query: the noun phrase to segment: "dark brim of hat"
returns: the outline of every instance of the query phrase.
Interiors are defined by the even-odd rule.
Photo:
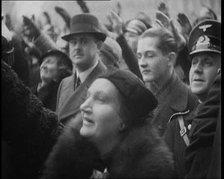
[[[195,50],[191,52],[190,51],[190,55],[193,55],[199,53],[205,52],[209,52],[221,54],[222,53],[218,50],[210,49],[197,49],[199,50]]]
[[[61,37],[63,40],[68,41],[72,39],[72,37],[76,36],[74,35],[83,34],[90,34],[94,35],[97,39],[103,41],[103,43],[106,38],[106,34],[98,32],[74,32],[76,33],[72,33]]]

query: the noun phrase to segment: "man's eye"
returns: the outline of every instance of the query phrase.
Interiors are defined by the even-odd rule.
[[[205,58],[204,63],[204,65],[208,66],[212,66],[214,61],[210,58]]]
[[[153,54],[148,52],[147,54],[146,52],[146,57],[151,58],[154,56]]]
[[[193,65],[197,64],[197,60],[192,59],[194,60],[192,60],[192,65]]]
[[[205,64],[207,66],[212,66],[213,64],[213,62],[211,61],[206,61]]]
[[[140,59],[142,58],[142,55],[139,53],[137,53],[137,58]]]
[[[85,44],[89,41],[85,38],[81,39],[81,44]]]
[[[69,42],[72,44],[75,45],[77,44],[77,41],[75,40],[73,40]]]

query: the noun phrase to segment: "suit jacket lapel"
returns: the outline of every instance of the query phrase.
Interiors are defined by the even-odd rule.
[[[103,62],[99,62],[95,69],[89,74],[86,80],[82,83],[80,85],[73,93],[69,99],[68,97],[68,99],[61,108],[59,116],[59,120],[61,120],[77,113],[78,112],[79,112],[80,105],[84,102],[86,95],[86,93],[88,89],[91,84],[100,74],[106,70],[106,67],[101,63]]]

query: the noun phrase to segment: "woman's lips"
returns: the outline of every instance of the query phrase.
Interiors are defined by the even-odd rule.
[[[94,124],[94,121],[86,117],[83,117],[83,123],[87,125],[92,124]]]

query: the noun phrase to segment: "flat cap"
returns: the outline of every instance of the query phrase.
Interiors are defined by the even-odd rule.
[[[191,55],[201,52],[212,52],[221,54],[221,23],[215,20],[208,19],[201,22],[194,27],[189,36],[188,46],[190,54]]]

